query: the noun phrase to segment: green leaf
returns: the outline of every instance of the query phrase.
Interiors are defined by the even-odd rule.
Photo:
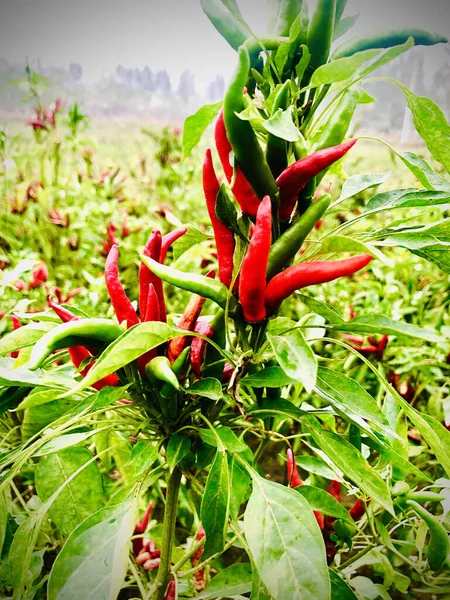
[[[178,434],[173,434],[170,438],[167,448],[166,454],[167,460],[168,465],[171,470],[182,461],[185,456],[189,453],[191,444],[191,440],[189,437]]]
[[[46,333],[55,327],[58,324],[50,322],[39,322],[37,323],[31,323],[11,332],[0,339],[0,355],[6,355],[22,348],[30,346],[34,344]]]
[[[365,63],[375,58],[380,53],[380,49],[369,49],[355,54],[349,57],[341,58],[320,66],[314,73],[311,79],[310,87],[317,87],[323,85],[328,85],[346,80],[353,76],[356,71]]]
[[[210,399],[216,401],[222,399],[223,395],[221,383],[216,379],[212,377],[207,377],[193,383],[190,387],[184,390],[186,394],[196,395]]]
[[[305,412],[297,407],[291,402],[282,398],[277,398],[276,401],[265,399],[256,406],[248,411],[248,414],[253,417],[254,416],[262,418],[269,416],[277,416],[283,418],[291,418],[299,421]]]
[[[317,360],[313,352],[303,336],[300,330],[297,329],[286,334],[274,336],[268,333],[267,338],[278,362],[288,376],[293,379],[303,384],[307,392],[311,392],[315,384],[317,371]]]
[[[433,332],[410,324],[397,321],[383,315],[373,314],[369,314],[357,317],[346,323],[337,324],[333,326],[334,330],[367,334],[383,334],[410,337],[436,343],[443,341],[441,337],[437,335]]]
[[[311,429],[314,440],[318,446],[349,479],[380,504],[380,505],[394,516],[394,511],[391,498],[387,487],[385,483],[378,473],[369,465],[362,455],[355,447],[342,437],[330,431],[325,430],[322,426],[315,418],[308,416],[304,420]]]
[[[300,138],[300,134],[293,121],[292,114],[293,116],[293,106],[290,107],[284,111],[280,108],[267,120],[263,124],[265,130],[269,133],[281,139],[291,142],[297,142]]]
[[[450,171],[450,126],[442,110],[429,98],[416,95],[400,82],[386,77],[386,80],[396,84],[404,93],[409,107],[411,111],[415,128],[424,141],[433,158],[442,164],[449,173]]]
[[[48,511],[50,518],[65,536],[69,535],[79,524],[103,506],[103,492],[102,477],[96,462],[91,462],[63,489]],[[37,492],[42,501],[49,499],[58,488],[77,470],[94,457],[85,447],[71,447],[60,452],[51,454],[40,460],[36,470],[35,480]]]
[[[296,384],[297,381],[288,376],[282,368],[278,366],[271,366],[273,367],[268,367],[254,374],[246,376],[240,380],[241,384],[244,384],[254,388],[264,388],[262,387],[277,388],[292,384]]]
[[[123,466],[128,470],[129,468],[134,480],[138,480],[143,474],[151,468],[158,458],[159,452],[159,447],[148,441],[138,441],[132,448],[128,462]]]
[[[54,562],[48,584],[48,600],[61,600],[65,598],[83,598],[83,600],[116,599],[123,583],[127,571],[129,552],[129,541],[135,525],[135,506],[129,502],[112,507],[105,507],[89,517],[73,531]]]
[[[392,172],[384,172],[386,173],[363,174],[351,176],[344,182],[339,199],[333,204],[335,205],[362,192],[382,184],[390,178]]]
[[[196,113],[186,118],[184,124],[182,142],[183,153],[184,157],[190,156],[193,149],[200,141],[205,130],[218,114],[222,105],[222,100],[214,104],[210,104],[200,107]]]
[[[331,600],[358,600],[358,597],[356,595],[346,582],[333,570],[329,568],[329,573],[331,584]]]
[[[312,311],[326,319],[326,322],[337,325],[344,323],[344,319],[340,312],[333,306],[321,301],[306,295],[302,294],[297,294],[296,297]]]
[[[297,456],[296,461],[297,465],[303,469],[309,472],[320,476],[330,480],[337,478],[336,473],[330,468],[320,459],[314,456]]]
[[[407,51],[414,46],[414,37],[409,37],[407,41],[403,44],[398,45],[388,49],[376,60],[363,70],[357,74],[358,79],[364,78],[371,73],[380,68],[394,59],[398,56]]]
[[[187,232],[182,236],[172,245],[173,251],[174,262],[178,260],[179,258],[193,247],[207,240],[211,236],[209,236],[195,227],[189,225]]]
[[[226,448],[231,453],[238,453],[247,451],[248,447],[241,441],[229,427],[225,427],[218,427],[213,431],[210,429],[200,429],[199,432],[200,436],[204,442],[212,446]]]
[[[233,453],[228,459],[229,465],[229,471],[231,480],[230,503],[230,519],[236,521],[240,513],[240,506],[246,499],[250,481],[250,475],[248,471],[241,463]],[[250,449],[247,447],[245,453],[241,456],[251,464],[253,458]]]
[[[41,446],[34,456],[43,456],[64,450],[65,449],[76,445],[84,441],[97,433],[97,430],[93,430],[80,433],[64,434],[53,439]]]
[[[334,29],[333,41],[337,40],[343,35],[349,31],[354,25],[359,17],[359,13],[351,16],[344,17],[343,19],[339,20]]]
[[[52,371],[46,372],[39,369],[35,371],[31,371],[24,365],[14,368],[14,359],[8,358],[2,358],[0,361],[0,386],[9,387],[23,386],[26,387],[34,387],[39,386],[53,388],[66,388],[71,386],[74,382],[73,377],[67,373]]]
[[[395,432],[391,431],[387,418],[379,408],[375,400],[358,382],[344,374],[328,368],[320,367],[319,366],[315,391],[318,395],[327,401],[344,416],[351,414],[368,421],[374,429],[392,436],[396,436]]]
[[[402,189],[383,192],[372,197],[364,208],[363,213],[371,213],[398,208],[421,207],[433,207],[444,204],[450,204],[450,192],[445,191],[425,190],[413,189]]]
[[[250,563],[237,563],[230,566],[221,571],[214,577],[201,594],[196,596],[196,600],[212,600],[221,597],[232,597],[248,593],[252,588],[252,569]]]
[[[306,500],[294,490],[273,482],[266,481],[253,471],[253,490],[245,512],[244,523],[244,530],[253,561],[263,582],[274,600],[281,600],[306,598],[326,600],[330,600],[330,585],[323,539],[312,510]]]
[[[141,323],[132,327],[126,331],[107,347],[97,360],[94,365],[87,374],[77,386],[62,396],[71,395],[79,392],[96,382],[132,362],[148,351],[158,346],[179,335],[179,330],[164,323],[155,321]]]
[[[221,552],[224,548],[228,522],[230,498],[228,461],[226,452],[218,450],[211,466],[209,474],[206,483],[201,505],[200,517],[206,534],[206,540],[202,556],[206,559],[217,552]]]
[[[326,515],[347,521],[352,524],[354,524],[353,520],[346,509],[330,494],[326,491],[318,487],[306,485],[303,485],[296,488],[296,491],[304,497],[314,511],[318,511]]]
[[[388,147],[395,153],[426,189],[434,189],[442,191],[450,191],[450,182],[436,172],[419,156],[411,152],[401,152],[390,146]]]
[[[316,252],[319,254],[350,252],[370,254],[385,263],[388,261],[381,252],[368,244],[352,238],[350,237],[339,235],[328,235],[323,239],[322,243],[318,248]]]
[[[219,220],[230,228],[234,232],[238,235],[243,236],[238,224],[238,217],[236,209],[228,194],[227,188],[225,184],[222,184],[218,193],[215,210],[217,216]]]

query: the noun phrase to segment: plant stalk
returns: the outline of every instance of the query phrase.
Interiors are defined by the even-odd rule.
[[[154,587],[155,591],[152,595],[152,600],[164,600],[165,593],[170,579],[172,551],[174,543],[175,529],[177,514],[178,501],[181,479],[181,470],[176,467],[169,478],[167,485],[165,510],[164,514],[162,538],[161,559]]]

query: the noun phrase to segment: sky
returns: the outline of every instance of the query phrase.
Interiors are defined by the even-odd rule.
[[[0,0],[0,56],[12,62],[22,62],[39,58],[44,65],[67,67],[70,62],[80,62],[84,71],[84,81],[92,82],[111,74],[119,63],[126,67],[142,67],[148,64],[152,70],[167,69],[175,85],[182,71],[188,69],[195,73],[197,88],[200,92],[219,72],[228,78],[234,69],[236,57],[234,52],[215,30],[202,11],[199,0]],[[450,0],[349,0],[345,15],[361,14],[351,35],[364,34],[375,29],[418,27],[450,37]],[[265,32],[268,0],[239,0],[241,11],[256,34]],[[434,72],[445,60],[450,61],[450,47],[441,46],[426,51],[426,72]],[[314,0],[307,0],[313,8]]]

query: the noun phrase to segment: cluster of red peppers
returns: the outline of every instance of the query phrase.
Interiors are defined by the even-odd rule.
[[[228,139],[223,113],[219,114],[215,129],[215,143],[226,178],[232,185],[231,189],[243,213],[254,221],[250,228],[250,241],[233,289],[238,295],[244,317],[248,323],[257,323],[277,311],[283,301],[296,290],[312,285],[328,282],[343,276],[349,276],[367,265],[373,258],[369,255],[362,255],[343,260],[307,262],[289,266],[305,239],[305,220],[311,230],[329,205],[319,202],[309,207],[302,217],[292,223],[288,222],[296,206],[300,193],[313,178],[345,155],[356,142],[355,138],[338,146],[318,151],[293,163],[280,173],[276,181],[279,199],[278,215],[274,215],[274,205],[269,195],[264,196],[261,201],[255,193],[238,165],[235,170],[230,163],[230,154],[232,147]],[[206,202],[214,233],[217,247],[220,281],[230,289],[233,280],[235,248],[235,233],[218,217],[216,209],[220,185],[214,169],[211,151],[207,149],[203,166],[203,185]],[[285,230],[277,240],[272,240],[274,218],[286,225]]]

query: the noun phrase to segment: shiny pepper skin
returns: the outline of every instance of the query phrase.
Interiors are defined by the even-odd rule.
[[[139,323],[138,317],[119,280],[118,264],[119,254],[118,247],[114,244],[111,249],[106,260],[105,271],[105,280],[108,293],[119,323],[126,321],[128,328]]]
[[[239,298],[243,311],[245,319],[249,322],[258,322],[263,320],[266,316],[266,310],[264,302],[264,293],[266,285],[266,273],[271,243],[272,211],[270,197],[266,195],[261,202],[257,212],[256,221],[251,238],[249,247],[243,261],[241,269],[239,287]]]

